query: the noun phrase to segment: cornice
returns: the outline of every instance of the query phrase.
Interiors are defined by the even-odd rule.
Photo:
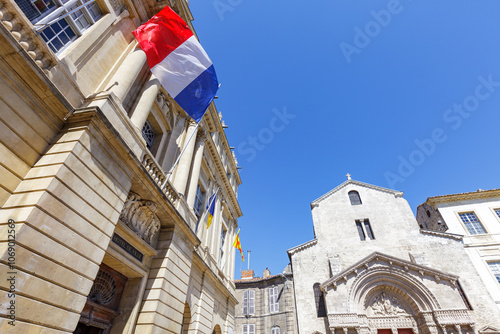
[[[335,289],[341,281],[347,282],[350,275],[358,276],[363,271],[368,270],[372,267],[371,263],[375,262],[385,267],[389,267],[392,269],[399,267],[406,272],[413,271],[422,277],[426,275],[433,277],[437,282],[442,279],[447,280],[454,286],[459,278],[458,276],[450,274],[425,266],[378,252],[374,252],[360,261],[356,263],[340,273],[321,283],[320,287],[324,292],[328,286],[333,286]]]
[[[468,200],[472,200],[492,198],[497,197],[500,201],[500,189],[493,189],[491,190],[480,190],[473,192],[445,195],[430,197],[427,199],[427,203],[434,206],[435,204],[442,203],[448,203]]]
[[[392,194],[396,197],[401,197],[403,196],[403,192],[390,189],[377,186],[362,182],[350,179],[351,180],[347,180],[341,184],[324,195],[320,197],[312,202],[311,203],[311,208],[317,206],[320,202],[329,197],[340,190],[341,189],[347,186],[352,184],[371,189]]]
[[[205,143],[210,155],[211,159],[218,174],[219,181],[222,181],[223,186],[221,188],[225,197],[230,200],[233,210],[232,210],[235,217],[240,217],[243,215],[235,193],[231,185],[222,161],[215,144],[211,136],[207,134]],[[211,131],[212,129],[221,135],[221,143],[223,143],[226,154],[229,154],[227,159],[228,163],[232,164],[232,171],[237,177],[238,185],[241,184],[241,180],[237,171],[229,146],[220,122],[213,122],[213,112],[217,113],[212,103],[207,112],[210,117],[205,116],[202,120],[202,124],[206,131]]]
[[[317,239],[314,239],[312,240],[287,250],[287,252],[289,256],[290,257],[295,254],[303,250],[313,246],[317,244]]]
[[[464,237],[463,235],[455,234],[444,232],[432,231],[430,230],[420,229],[420,233],[425,234],[442,237],[448,238],[460,241],[462,241]]]

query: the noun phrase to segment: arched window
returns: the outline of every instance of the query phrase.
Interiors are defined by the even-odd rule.
[[[271,330],[271,334],[280,334],[280,327],[278,326],[273,326]]]
[[[351,204],[352,205],[358,205],[362,204],[360,196],[358,192],[356,191],[350,191],[348,194]]]
[[[326,317],[326,311],[324,297],[323,293],[320,289],[320,285],[319,283],[315,283],[313,287],[314,291],[315,301],[316,303],[317,317]]]

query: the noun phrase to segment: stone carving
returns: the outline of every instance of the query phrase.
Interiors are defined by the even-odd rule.
[[[139,195],[131,192],[128,197],[120,216],[120,220],[128,226],[140,237],[151,245],[153,244],[154,239],[160,228],[160,221],[156,214],[157,210],[156,206],[152,201],[142,200]]]
[[[374,315],[387,316],[407,315],[408,313],[401,304],[394,296],[387,295],[384,291],[375,298],[370,306]]]
[[[167,97],[163,92],[159,92],[157,95],[156,100],[159,106],[162,110],[164,113],[168,115],[170,103]]]
[[[123,1],[121,0],[110,0],[110,2],[115,13],[119,15],[125,9],[125,5]]]

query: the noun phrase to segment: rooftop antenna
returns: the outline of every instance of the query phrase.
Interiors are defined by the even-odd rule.
[[[248,262],[247,269],[250,270],[250,256],[251,250],[247,250],[247,255],[248,253],[247,258]]]

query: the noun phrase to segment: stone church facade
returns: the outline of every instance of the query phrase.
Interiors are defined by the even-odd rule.
[[[500,326],[500,313],[483,282],[478,276],[470,259],[462,246],[462,236],[444,232],[421,230],[406,200],[400,192],[349,179],[311,204],[315,239],[288,250],[293,270],[295,294],[299,333],[307,334],[320,333],[352,334],[357,333],[401,334],[412,333],[453,334],[470,333],[497,333]]]
[[[191,26],[192,17],[186,0],[153,1],[145,0],[48,1],[0,0],[0,333],[99,333],[233,333],[236,303],[234,279],[234,240],[241,211],[237,198],[240,181],[236,160],[226,139],[222,117],[213,102],[198,127],[150,74],[143,51],[137,49],[131,32],[164,7],[169,5]],[[212,225],[207,230],[205,209],[210,196],[218,191]],[[176,169],[171,168],[184,146],[185,150]]]

